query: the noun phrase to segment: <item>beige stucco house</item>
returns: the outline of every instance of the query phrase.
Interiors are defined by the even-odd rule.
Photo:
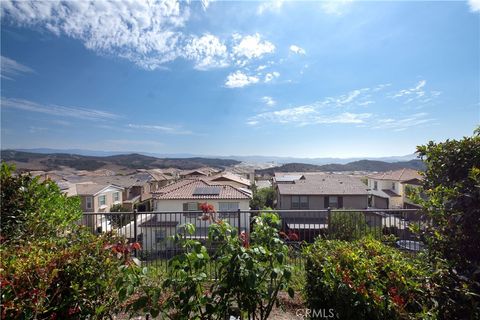
[[[407,186],[418,187],[421,183],[423,179],[422,175],[418,171],[411,169],[405,168],[398,170],[379,173],[368,176],[368,182],[369,192],[371,195],[371,207],[385,209],[400,209],[414,205],[410,203],[406,194],[406,190]]]
[[[171,247],[172,243],[168,240],[169,236],[184,231],[183,224],[190,223],[196,226],[196,232],[192,237],[202,240],[207,238],[210,222],[200,219],[203,214],[200,210],[200,204],[205,203],[212,204],[217,212],[217,216],[243,231],[249,232],[250,218],[249,212],[242,212],[239,217],[238,211],[248,211],[250,198],[249,194],[231,186],[214,184],[198,179],[184,179],[164,187],[153,194],[154,213],[139,214],[136,222],[137,228],[137,240],[142,241],[143,249],[149,251],[160,251]],[[131,224],[118,231],[129,238],[134,238]]]

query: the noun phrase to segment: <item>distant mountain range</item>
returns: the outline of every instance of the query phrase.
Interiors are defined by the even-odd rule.
[[[62,153],[58,153],[53,149],[32,149],[38,152],[15,150],[1,150],[1,160],[13,163],[21,170],[57,170],[64,167],[80,170],[87,170],[108,169],[118,172],[140,169],[165,168],[171,167],[186,170],[195,169],[206,166],[223,168],[239,164],[243,162],[264,163],[273,158],[267,157],[234,157],[209,158],[205,157],[160,157],[135,153],[127,154],[111,154],[107,152],[102,153],[98,152],[97,155],[85,155],[73,153],[77,151],[82,153],[86,150],[62,150]],[[386,171],[404,168],[410,168],[424,171],[424,163],[420,160],[399,161],[395,162],[393,160],[399,158],[411,158],[413,155],[402,157],[393,157],[383,158],[391,161],[384,161],[363,159],[346,163],[333,163],[320,165],[296,161],[278,166],[273,166],[267,169],[256,170],[257,173],[267,173],[271,174],[275,171],[284,172],[294,172],[323,171],[327,172],[338,171]],[[307,160],[307,159],[275,157],[276,159],[291,160]],[[312,160],[319,162],[334,158],[317,158]],[[264,162],[258,161],[262,159],[266,160]],[[340,159],[344,161],[349,159]]]
[[[37,148],[35,149],[15,149],[19,151],[34,153],[52,154],[56,153],[82,155],[85,156],[96,156],[100,157],[109,156],[131,154],[138,154],[158,158],[176,158],[174,159],[192,158],[227,159],[240,161],[250,163],[274,163],[278,164],[297,163],[301,163],[318,165],[331,164],[347,164],[355,161],[364,160],[371,160],[389,162],[409,161],[417,158],[415,154],[411,154],[402,156],[376,157],[364,157],[342,158],[325,157],[311,158],[290,157],[268,156],[253,155],[249,156],[241,156],[231,155],[227,156],[203,155],[183,153],[173,154],[149,153],[142,152],[118,151],[99,151],[80,149],[62,149]]]
[[[206,166],[220,168],[222,168],[240,163],[240,161],[225,159],[215,159],[195,157],[189,158],[160,158],[138,154],[126,154],[102,156],[89,156],[65,153],[37,153],[12,150],[2,150],[1,155],[2,160],[16,165],[17,169],[24,170],[57,170],[62,167],[66,167],[78,170],[86,170],[109,169],[115,171],[125,171],[137,169],[170,168],[169,167],[187,170],[194,169]]]
[[[285,164],[281,166],[258,170],[254,171],[258,174],[264,174],[273,175],[274,172],[312,172],[316,171],[331,172],[343,172],[347,171],[351,172],[356,171],[370,171],[368,172],[376,171],[381,172],[405,168],[409,168],[421,171],[425,170],[425,164],[420,160],[415,160],[396,162],[390,162],[367,160],[361,160],[343,164],[312,165],[311,164],[297,163],[293,163]]]

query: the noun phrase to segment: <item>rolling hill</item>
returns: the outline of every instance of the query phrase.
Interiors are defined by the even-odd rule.
[[[415,160],[395,162],[391,163],[389,162],[369,160],[360,160],[344,164],[338,164],[316,165],[300,163],[289,163],[281,166],[269,168],[268,169],[256,170],[256,174],[266,174],[273,175],[274,172],[316,172],[314,171],[331,172],[356,171],[375,171],[380,172],[400,169],[403,168],[409,168],[421,171],[425,169],[424,163],[420,160]]]
[[[241,163],[239,161],[226,159],[217,159],[194,157],[196,158],[159,158],[137,154],[126,154],[106,156],[87,156],[74,154],[60,153],[45,154],[19,151],[13,150],[2,150],[1,155],[2,161],[15,164],[18,170],[57,170],[66,167],[78,170],[89,170],[106,169],[121,170],[165,168],[171,167],[186,170],[195,169],[206,166],[221,168]]]

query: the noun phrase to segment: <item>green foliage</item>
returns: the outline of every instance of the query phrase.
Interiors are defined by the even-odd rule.
[[[460,140],[450,140],[440,143],[430,142],[426,145],[417,147],[417,151],[427,165],[423,187],[423,191],[427,197],[423,199],[417,194],[416,200],[423,206],[425,215],[433,222],[424,231],[424,236],[427,242],[431,256],[431,261],[439,266],[436,275],[437,292],[436,297],[440,306],[441,317],[449,318],[453,317],[462,318],[480,318],[480,188],[480,136],[477,130],[473,137],[465,137]]]
[[[60,232],[68,226],[80,219],[82,213],[80,209],[80,200],[77,198],[70,198],[63,194],[55,183],[49,180],[43,182],[39,182],[38,178],[33,178],[29,175],[22,175],[14,176],[12,173],[14,168],[2,162],[0,177],[1,181],[1,191],[0,200],[2,205],[0,213],[1,236],[4,241],[14,241],[20,239],[34,238],[37,239],[53,236]]]
[[[102,318],[116,311],[119,303],[113,290],[113,283],[121,271],[118,267],[128,260],[121,260],[108,249],[110,243],[120,241],[116,237],[109,235],[95,236],[76,224],[81,215],[79,199],[75,198],[67,198],[52,181],[41,182],[27,175],[13,176],[11,167],[3,164],[1,171],[1,198],[2,204],[1,213],[2,241],[0,245],[1,262],[0,273],[1,295],[1,318],[15,319]]]
[[[120,228],[130,223],[134,218],[134,214],[127,208],[122,206],[122,204],[116,204],[111,206],[110,211],[113,214],[107,214],[105,215],[106,217],[111,223],[114,228]],[[121,213],[124,212],[126,213]]]
[[[187,235],[178,234],[173,238],[183,248],[183,254],[176,256],[170,260],[168,273],[161,286],[144,285],[145,279],[138,275],[138,270],[134,275],[118,280],[121,298],[126,300],[131,295],[138,297],[129,302],[131,313],[141,310],[155,316],[161,313],[167,319],[226,319],[230,314],[250,319],[267,319],[274,305],[280,305],[277,295],[280,290],[286,290],[293,296],[293,290],[287,286],[291,278],[291,266],[287,265],[288,248],[278,236],[280,220],[277,214],[265,213],[256,218],[255,228],[251,236],[252,242],[248,243],[248,236],[243,232],[239,235],[237,230],[224,221],[216,219],[215,213],[208,209],[206,215],[212,223],[209,229],[209,240],[217,249],[210,255],[200,242],[189,238],[195,231],[195,227],[189,223],[184,226]],[[217,267],[214,272],[217,280],[211,282],[208,262],[214,259]]]
[[[253,193],[252,198],[250,201],[250,208],[254,210],[260,210],[269,208],[273,208],[274,201],[275,197],[275,191],[273,187],[271,187],[259,189],[254,185],[252,185],[252,191]]]
[[[422,319],[434,317],[430,303],[425,297],[425,293],[429,291],[429,270],[427,265],[419,258],[412,257],[369,237],[357,241],[349,242],[334,240],[318,240],[311,246],[307,247],[304,253],[307,260],[305,268],[306,276],[305,296],[308,308],[313,310],[326,309],[333,309],[340,319]]]
[[[365,214],[361,212],[338,212],[332,211],[330,218],[327,239],[350,241],[357,240],[369,235],[373,237],[381,237],[381,232],[380,227],[370,227],[367,223]]]

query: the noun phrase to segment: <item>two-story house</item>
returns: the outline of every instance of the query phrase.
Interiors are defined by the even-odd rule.
[[[383,209],[398,209],[414,205],[409,202],[406,190],[409,186],[415,187],[420,185],[423,179],[422,175],[416,170],[405,168],[400,170],[377,173],[368,176],[368,185],[371,198],[371,207]]]
[[[86,225],[97,231],[106,231],[111,228],[106,218],[102,213],[108,213],[113,205],[122,203],[122,196],[123,188],[112,184],[104,185],[106,184],[84,183],[78,183],[76,186],[76,195],[80,197],[82,211],[88,213],[97,213],[93,215],[87,214],[83,216],[82,224]]]
[[[196,233],[192,237],[200,239],[206,239],[210,222],[199,219],[203,214],[200,210],[200,204],[205,203],[211,204],[218,213],[218,217],[226,220],[232,225],[249,233],[250,219],[249,208],[250,195],[229,185],[217,185],[198,179],[184,179],[166,186],[153,193],[154,211],[159,213],[151,213],[140,214],[137,220],[137,239],[141,239],[144,250],[151,251],[158,251],[167,248],[172,244],[166,239],[177,232],[183,232],[182,227],[185,223],[193,223],[196,227]],[[119,230],[119,233],[131,238],[133,229],[130,224]],[[238,216],[238,210],[244,211]]]

